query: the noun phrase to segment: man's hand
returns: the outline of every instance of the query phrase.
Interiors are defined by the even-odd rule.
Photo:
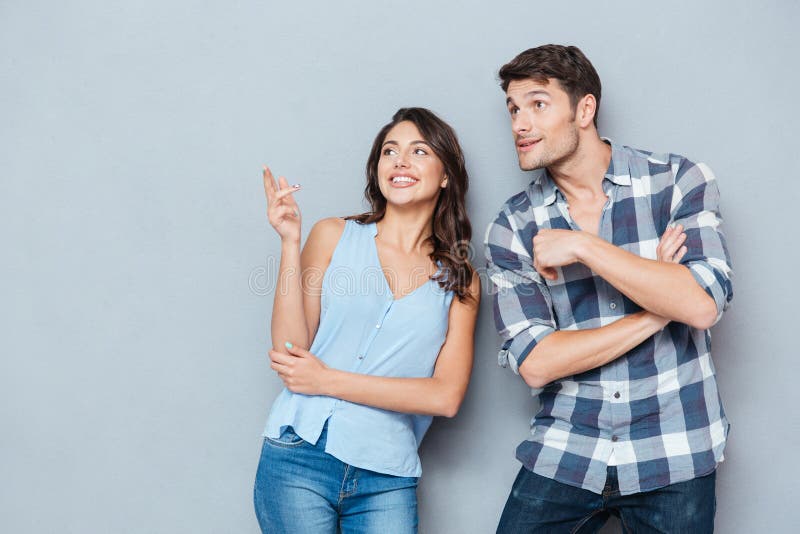
[[[668,227],[662,236],[656,249],[658,258],[661,261],[672,263],[679,263],[687,251],[687,247],[683,245],[686,239],[686,235],[683,231],[683,226],[679,224],[677,225]]]
[[[556,229],[541,229],[533,239],[534,267],[540,275],[549,280],[556,280],[558,277],[556,269],[580,261],[580,248],[586,240],[595,237],[585,232],[579,231]],[[688,250],[683,244],[686,238],[682,225],[667,228],[662,236],[657,247],[658,260],[670,263],[679,263]]]
[[[579,249],[587,236],[586,232],[558,229],[540,229],[533,240],[534,267],[540,275],[549,280],[556,280],[558,276],[556,268],[579,262]]]

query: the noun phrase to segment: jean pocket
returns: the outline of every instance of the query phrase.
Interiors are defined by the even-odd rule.
[[[265,437],[265,441],[271,445],[284,448],[292,448],[297,447],[304,443],[304,440],[297,435],[293,430],[292,427],[286,427],[278,438]]]

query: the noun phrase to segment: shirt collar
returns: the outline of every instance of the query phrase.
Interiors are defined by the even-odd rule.
[[[631,186],[630,169],[630,160],[628,152],[621,146],[616,144],[609,138],[601,137],[602,140],[611,146],[612,151],[609,166],[605,174],[604,178],[617,185],[622,186]],[[532,182],[531,186],[538,183],[541,189],[543,201],[544,205],[550,205],[555,202],[557,194],[563,197],[563,193],[559,191],[554,181],[546,169]]]
[[[630,154],[621,146],[615,143],[609,138],[601,137],[602,140],[611,146],[612,151],[610,164],[604,177],[617,185],[631,186],[630,167]]]

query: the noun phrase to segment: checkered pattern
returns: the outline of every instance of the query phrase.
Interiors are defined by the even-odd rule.
[[[728,425],[717,390],[710,350],[710,332],[674,322],[618,359],[599,368],[552,382],[539,392],[541,409],[532,422],[532,440],[521,443],[516,455],[532,472],[601,494],[605,482],[608,463],[613,451],[622,495],[646,491],[701,476],[713,470],[722,459]],[[560,268],[555,282],[542,278],[533,267],[532,239],[540,228],[577,229],[569,215],[565,198],[545,171],[526,190],[510,198],[487,230],[485,245],[492,288],[496,327],[504,341],[498,362],[516,372],[536,344],[553,331],[598,328],[642,309],[581,263]],[[720,226],[718,182],[709,168],[673,154],[659,155],[618,145],[610,142],[613,155],[602,186],[610,199],[602,212],[599,234],[605,240],[642,257],[656,259],[656,246],[669,224],[683,224],[688,251],[681,262],[716,303],[719,319],[732,297],[730,260]]]

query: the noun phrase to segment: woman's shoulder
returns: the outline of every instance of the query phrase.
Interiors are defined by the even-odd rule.
[[[320,219],[313,226],[308,236],[304,249],[304,254],[310,258],[311,263],[318,264],[323,264],[327,266],[340,239],[344,231],[347,221],[341,218],[335,217]]]
[[[311,233],[315,233],[321,237],[338,239],[342,234],[347,223],[345,219],[338,217],[327,217],[329,218],[324,218],[316,222],[311,229]]]

